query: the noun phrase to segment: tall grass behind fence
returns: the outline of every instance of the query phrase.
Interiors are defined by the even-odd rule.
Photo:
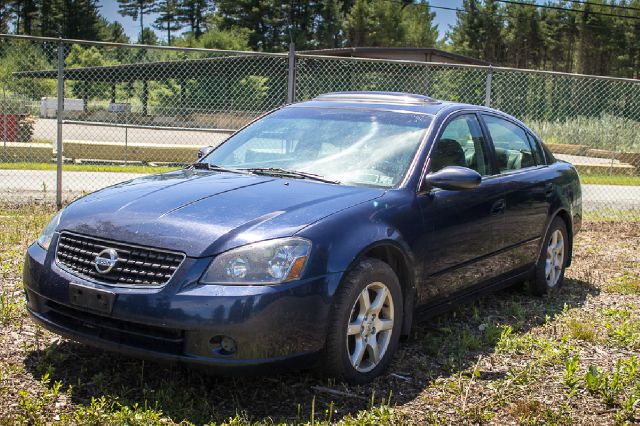
[[[286,103],[288,99],[303,101],[325,92],[371,90],[419,93],[445,100],[492,106],[520,118],[541,135],[558,157],[574,163],[587,183],[636,185],[626,193],[634,194],[640,177],[640,81],[479,66],[298,55],[279,54],[124,45],[0,35],[0,198],[49,197],[55,195],[58,130],[62,132],[61,194],[67,199],[145,173],[163,171],[193,161],[199,146],[218,144],[234,131],[263,113]],[[585,210],[627,212],[640,211],[640,201],[624,196],[625,190],[591,185],[585,189]],[[58,111],[58,71],[63,73],[64,114]]]

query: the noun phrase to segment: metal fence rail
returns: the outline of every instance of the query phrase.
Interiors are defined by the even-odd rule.
[[[263,113],[287,103],[309,99],[321,93],[346,90],[386,90],[419,93],[441,99],[491,106],[520,118],[540,134],[557,156],[575,164],[583,178],[586,211],[640,216],[640,81],[605,77],[493,67],[402,61],[328,57],[296,53],[280,54],[117,44],[8,35],[0,35],[0,198],[55,198],[59,205],[79,195],[145,173],[162,172],[192,161],[199,146],[218,144],[234,131]]]

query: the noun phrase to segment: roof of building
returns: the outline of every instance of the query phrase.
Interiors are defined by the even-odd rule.
[[[154,81],[168,79],[191,79],[218,74],[227,75],[231,73],[235,75],[250,75],[260,73],[265,73],[265,69],[271,74],[282,74],[286,68],[286,63],[282,61],[275,61],[265,66],[264,56],[256,55],[237,55],[198,59],[145,62],[105,66],[96,66],[76,68],[65,68],[64,73],[65,80],[73,80],[114,83],[123,82],[130,82],[138,80],[147,80]],[[57,69],[47,70],[23,71],[13,73],[16,77],[27,78],[42,78],[57,79]]]
[[[378,55],[382,56],[391,53],[399,53],[414,54],[416,53],[428,55],[436,55],[466,64],[487,65],[491,65],[487,61],[455,53],[433,48],[407,47],[346,47],[344,48],[337,48],[323,49],[300,51],[299,53],[307,55],[335,56],[346,57],[371,57],[374,55]]]

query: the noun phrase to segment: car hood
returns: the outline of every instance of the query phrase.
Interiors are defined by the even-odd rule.
[[[266,239],[293,235],[304,227],[338,211],[380,197],[385,191],[380,189],[325,184],[308,180],[275,178],[255,175],[185,169],[163,174],[146,176],[109,187],[81,198],[67,207],[62,215],[58,230],[64,230],[116,241],[180,251],[192,257],[210,256],[240,245]]]

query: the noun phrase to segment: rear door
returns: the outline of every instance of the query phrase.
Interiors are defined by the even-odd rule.
[[[501,255],[500,268],[503,273],[516,272],[536,259],[539,240],[542,236],[549,212],[554,189],[548,175],[548,170],[540,146],[530,133],[518,124],[501,116],[484,113],[481,116],[490,141],[493,146],[500,180],[504,187],[506,204],[503,228],[499,232],[502,242],[503,253]]]
[[[486,142],[476,113],[464,113],[448,119],[436,141],[430,155],[428,173],[437,171],[447,166],[463,166],[477,171],[483,178],[479,188],[458,191],[433,188],[418,195],[426,230],[426,253],[424,257],[424,281],[419,291],[420,303],[429,303],[467,289],[477,283],[493,277],[496,269],[492,259],[502,243],[497,233],[504,225],[504,203],[502,183],[491,176],[494,174]]]

